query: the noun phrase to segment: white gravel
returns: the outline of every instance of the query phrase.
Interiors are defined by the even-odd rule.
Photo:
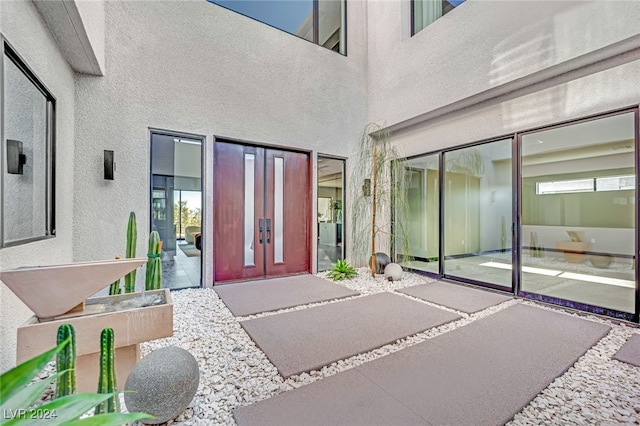
[[[197,394],[186,412],[168,424],[189,425],[235,425],[231,411],[238,406],[246,405],[313,382],[424,341],[490,315],[516,303],[535,304],[531,301],[511,300],[471,315],[445,308],[460,315],[461,319],[397,341],[392,344],[325,366],[321,370],[290,377],[285,382],[260,349],[256,346],[212,289],[189,289],[172,292],[174,303],[174,336],[154,341],[142,345],[143,356],[156,348],[172,345],[177,345],[191,352],[198,360],[201,376]],[[640,333],[639,328],[576,312],[581,318],[611,325],[612,331],[578,360],[576,364],[544,390],[511,421],[508,425],[551,424],[565,425],[608,424],[640,424],[640,369],[611,359],[633,332]],[[337,283],[367,295],[434,281],[423,276],[405,272],[401,281],[389,283],[381,275],[371,279],[364,267],[356,278]],[[340,301],[313,304],[279,311],[296,310]],[[246,319],[266,315],[261,314],[240,319]],[[558,310],[543,305],[543,309]]]

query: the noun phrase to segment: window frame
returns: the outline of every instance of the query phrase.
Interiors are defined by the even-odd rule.
[[[46,104],[46,120],[45,163],[46,167],[44,184],[46,193],[45,206],[45,234],[11,241],[5,241],[5,209],[4,190],[0,191],[0,249],[25,244],[36,241],[55,238],[56,234],[55,221],[56,217],[55,210],[56,205],[55,201],[56,189],[55,181],[56,173],[56,99],[23,58],[17,52],[4,37],[0,36],[0,51],[3,59],[0,65],[0,109],[2,113],[0,131],[0,188],[4,187],[6,141],[5,136],[5,121],[4,117],[5,107],[5,58],[11,61],[45,98]]]

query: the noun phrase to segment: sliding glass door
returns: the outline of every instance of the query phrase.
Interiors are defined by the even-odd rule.
[[[440,207],[439,192],[439,154],[428,155],[416,157],[405,161],[404,167],[405,177],[405,188],[407,192],[407,209],[398,209],[398,213],[402,212],[406,215],[404,219],[407,229],[406,233],[409,237],[408,245],[403,244],[398,238],[395,244],[398,261],[407,267],[434,274],[439,274],[439,211]],[[407,245],[408,253],[404,252]]]
[[[636,221],[636,165],[634,112],[629,112],[594,120],[523,134],[521,138],[522,211],[521,244],[522,267],[521,288],[524,295],[551,301],[562,300],[562,304],[590,310],[589,306],[625,313],[635,313],[636,273],[635,257],[637,228]]]
[[[444,153],[443,207],[444,257],[444,276],[480,283],[507,289],[512,289],[512,243],[511,234],[512,214],[512,138],[464,148]]]

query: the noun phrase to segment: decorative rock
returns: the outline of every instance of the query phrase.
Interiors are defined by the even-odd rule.
[[[389,263],[384,269],[384,273],[385,279],[389,280],[390,281],[398,281],[402,279],[403,272],[402,268],[399,264],[395,263]]]
[[[125,388],[127,392],[123,395],[128,412],[144,412],[152,415],[156,418],[141,420],[147,424],[161,424],[177,417],[187,408],[195,395],[199,384],[199,370],[197,361],[187,350],[174,346],[169,346],[154,351],[142,359],[131,372],[126,382]]]
[[[386,254],[381,252],[377,252],[372,255],[373,258],[374,256],[375,269],[375,273],[378,274],[383,274],[386,266],[391,263],[391,261],[390,257]]]

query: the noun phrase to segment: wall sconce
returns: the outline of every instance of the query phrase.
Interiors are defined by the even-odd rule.
[[[364,197],[365,196],[370,196],[371,194],[371,179],[364,179],[364,182],[362,188]]]
[[[23,142],[16,140],[7,140],[7,172],[10,174],[23,174],[23,167],[26,162],[26,156],[23,152]]]
[[[116,165],[114,159],[114,150],[104,150],[104,180],[114,180],[114,174]]]

